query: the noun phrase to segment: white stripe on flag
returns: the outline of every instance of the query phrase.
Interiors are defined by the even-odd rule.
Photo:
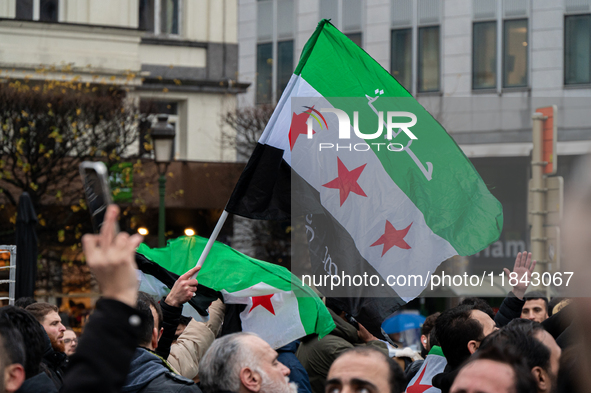
[[[272,348],[276,349],[306,335],[306,332],[300,319],[299,306],[296,296],[292,291],[281,291],[265,283],[259,283],[252,287],[232,293],[222,290],[225,303],[234,304],[246,304],[246,308],[240,315],[243,331],[256,333],[269,344]],[[258,304],[253,307],[253,301],[252,296],[263,296],[272,294],[269,305]]]

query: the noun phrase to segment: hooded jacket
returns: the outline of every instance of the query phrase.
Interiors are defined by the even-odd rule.
[[[368,342],[367,344],[360,341],[357,330],[350,324],[341,318],[330,309],[328,309],[332,316],[336,326],[331,333],[319,340],[316,334],[309,335],[303,338],[301,344],[296,353],[298,359],[307,371],[313,393],[323,393],[327,375],[331,365],[336,358],[343,352],[355,346],[367,345],[374,347],[388,356],[388,349],[384,342],[377,340]]]
[[[131,363],[129,372],[121,392],[146,393],[180,392],[185,393],[193,392],[198,393],[202,393],[199,388],[193,381],[175,373],[162,359],[144,348],[137,348]]]

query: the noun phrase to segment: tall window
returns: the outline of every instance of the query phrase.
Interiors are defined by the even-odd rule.
[[[528,43],[529,35],[528,18],[531,14],[531,5],[529,1],[523,0],[472,0],[474,22],[473,27],[472,52],[472,89],[496,89],[499,94],[502,88],[527,87],[529,70],[529,52]]]
[[[361,0],[320,0],[320,19],[330,19],[332,24],[345,34],[350,39],[359,46],[362,47],[362,5]]]
[[[503,33],[504,37],[503,44],[503,87],[516,87],[527,86],[528,54],[528,22],[526,18],[522,20],[505,20]]]
[[[289,40],[287,41],[282,41],[277,44],[277,92],[277,97],[281,96],[293,73],[294,69],[294,40]]]
[[[440,64],[441,50],[440,27],[442,11],[442,3],[438,0],[391,0],[391,34],[390,73],[412,94],[427,92],[438,92],[441,88],[441,68]]]
[[[50,22],[58,22],[58,10],[59,0],[16,0],[16,19],[41,21]]]
[[[440,41],[439,26],[432,26],[428,27],[423,27],[419,28],[418,33],[419,46],[418,47],[418,91],[423,92],[438,91],[440,87],[439,79],[440,77]]]
[[[591,83],[591,15],[571,15],[565,17],[565,38],[564,61],[564,84],[587,84]]]
[[[257,44],[257,83],[256,100],[257,104],[268,104],[272,103],[273,97],[272,93],[273,91],[272,86],[273,84],[272,79],[273,43]]]
[[[391,73],[397,80],[401,84],[410,92],[412,88],[411,82],[412,74],[412,29],[398,29],[396,30],[392,30],[391,35]]]
[[[485,22],[474,23],[473,28],[473,76],[472,83],[473,89],[492,88],[496,88],[496,82],[497,76],[496,67],[497,58],[496,54],[497,42],[497,25],[495,21]]]
[[[139,0],[139,29],[156,34],[169,35],[180,35],[180,23],[181,7],[180,0]]]
[[[294,71],[294,0],[257,0],[257,51],[256,104],[271,104],[277,102],[283,93]]]

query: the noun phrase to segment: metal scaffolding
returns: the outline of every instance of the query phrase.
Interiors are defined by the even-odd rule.
[[[9,297],[0,297],[0,300],[9,300],[9,305],[14,305],[15,298],[16,276],[16,257],[17,247],[14,245],[0,245],[0,254],[9,253],[10,257],[10,264],[7,266],[1,266],[0,269],[1,270],[9,269],[9,280],[0,280],[0,284],[9,284]]]

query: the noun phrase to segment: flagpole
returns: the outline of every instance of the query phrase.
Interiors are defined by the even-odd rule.
[[[196,265],[197,266],[202,266],[209,253],[223,226],[228,216],[228,211],[224,210],[219,219],[201,255]],[[197,273],[190,278],[195,279],[197,275]]]

